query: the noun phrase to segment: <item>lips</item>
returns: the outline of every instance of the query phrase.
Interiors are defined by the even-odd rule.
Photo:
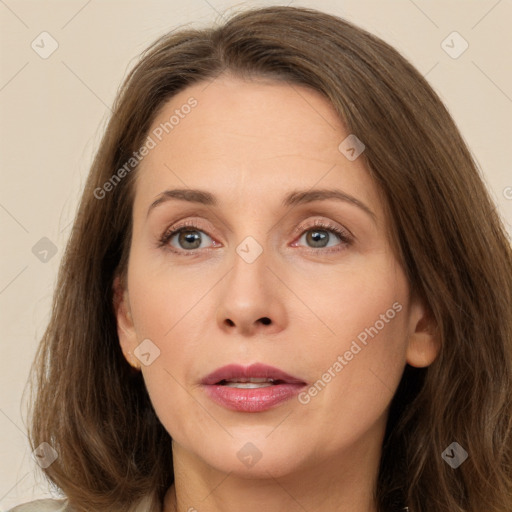
[[[216,370],[202,380],[202,384],[206,385],[219,384],[224,384],[228,382],[238,382],[245,383],[258,380],[271,382],[274,384],[306,384],[301,380],[292,376],[277,368],[259,363],[245,367],[240,365],[227,365]]]
[[[275,407],[299,393],[300,389],[307,384],[303,381],[277,368],[259,363],[248,366],[230,365],[219,368],[204,378],[201,382],[207,394],[214,402],[228,409],[243,412],[261,412]]]

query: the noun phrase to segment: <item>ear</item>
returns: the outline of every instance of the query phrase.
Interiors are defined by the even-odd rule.
[[[141,366],[139,361],[133,354],[137,344],[137,338],[129,303],[128,291],[123,284],[120,276],[116,276],[113,283],[113,304],[117,325],[117,331],[120,344],[123,354],[128,363],[134,368],[138,370]]]
[[[441,345],[436,322],[429,308],[427,308],[422,300],[415,298],[411,303],[409,336],[406,357],[407,363],[411,366],[420,368],[428,366],[433,363],[439,353]]]

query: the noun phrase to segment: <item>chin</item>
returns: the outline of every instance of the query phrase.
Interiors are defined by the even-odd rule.
[[[195,455],[210,467],[223,473],[230,473],[241,478],[256,479],[267,479],[271,477],[281,477],[296,471],[305,463],[304,436],[297,438],[288,435],[284,429],[280,432],[281,436],[274,436],[277,432],[269,434],[275,426],[270,427],[266,424],[265,427],[249,427],[228,429],[233,436],[223,433],[220,437],[215,436],[199,441],[188,443]]]

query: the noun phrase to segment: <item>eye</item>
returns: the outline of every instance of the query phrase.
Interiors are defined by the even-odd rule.
[[[160,246],[166,246],[177,252],[183,251],[187,252],[195,250],[220,245],[203,231],[195,226],[189,225],[188,226],[176,228],[172,228],[164,233],[160,240]]]
[[[299,241],[305,241],[308,246],[314,248],[319,248],[330,247],[336,244],[336,239],[339,240],[339,236],[331,231],[328,230],[315,228],[316,229],[309,229],[300,237]]]
[[[340,246],[339,250],[351,244],[352,239],[349,233],[335,226],[323,224],[316,222],[314,227],[306,228],[298,240],[297,245],[305,245],[309,248],[314,249],[322,249]]]
[[[187,229],[181,229],[170,238],[169,242],[172,244],[173,239],[176,239],[177,243],[181,249],[198,249],[204,247],[203,242],[205,242],[205,238],[212,239],[203,232],[199,230]]]
[[[307,231],[301,236],[300,240],[305,240],[307,244],[311,247],[316,248],[321,248],[328,247],[334,245],[330,242],[335,241],[332,233],[326,230],[312,229]]]

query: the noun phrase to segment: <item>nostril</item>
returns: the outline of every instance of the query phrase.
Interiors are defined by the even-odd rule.
[[[227,325],[231,326],[231,327],[235,325],[233,321],[230,319],[226,319],[225,322]]]
[[[263,317],[260,319],[263,324],[266,325],[270,324],[271,322],[271,320],[267,317]]]

